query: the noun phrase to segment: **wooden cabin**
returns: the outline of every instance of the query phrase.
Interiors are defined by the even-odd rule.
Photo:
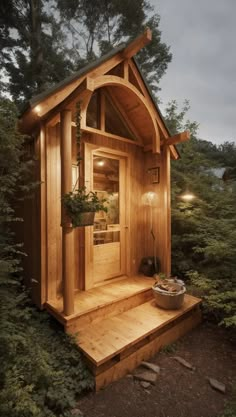
[[[200,322],[199,300],[187,295],[183,306],[180,310],[167,311],[157,308],[152,296],[153,279],[140,274],[140,265],[143,258],[156,255],[159,259],[161,271],[170,275],[171,261],[170,195],[170,159],[177,159],[179,155],[175,145],[189,138],[188,132],[171,137],[166,125],[133,56],[152,39],[148,29],[144,34],[128,44],[119,46],[110,53],[87,66],[52,89],[32,99],[20,120],[21,130],[32,137],[29,147],[36,160],[35,177],[40,183],[34,199],[25,201],[24,208],[24,238],[25,250],[28,254],[25,263],[25,277],[27,285],[31,287],[33,300],[41,308],[46,308],[64,327],[66,332],[77,333],[78,343],[96,377],[97,389],[120,377],[156,352],[165,344],[172,342]],[[61,197],[74,188],[77,183],[97,192],[100,197],[108,199],[110,203],[108,213],[96,212],[94,226],[72,228],[63,215]],[[82,158],[79,168],[77,163],[76,120],[76,104],[80,102]]]

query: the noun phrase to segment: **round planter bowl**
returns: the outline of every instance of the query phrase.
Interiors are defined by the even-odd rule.
[[[155,298],[155,301],[157,306],[167,310],[172,310],[179,309],[182,307],[184,300],[184,295],[186,291],[186,287],[179,284],[177,284],[171,283],[172,287],[174,286],[176,288],[176,292],[172,292],[174,293],[164,291],[159,288],[158,289],[158,284],[155,284],[152,288],[153,294]]]

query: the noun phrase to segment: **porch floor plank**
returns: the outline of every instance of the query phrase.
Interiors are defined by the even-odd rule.
[[[101,286],[96,287],[86,291],[78,291],[75,293],[74,304],[74,314],[70,316],[65,317],[63,313],[63,306],[62,297],[55,300],[48,301],[46,307],[48,305],[55,309],[62,317],[69,321],[73,317],[82,315],[94,309],[97,309],[105,305],[108,305],[123,299],[131,297],[135,294],[146,291],[146,290],[151,288],[154,283],[153,278],[143,277],[142,275],[138,275],[133,277],[121,277],[121,279],[114,282],[110,282]]]
[[[148,336],[185,314],[199,304],[202,301],[189,295],[185,295],[185,300],[181,309],[177,310],[164,310],[157,307],[154,300],[149,301],[136,307],[115,316],[104,319],[98,323],[93,323],[80,330],[77,337],[79,347],[85,355],[94,365],[98,367],[126,349],[137,343]]]

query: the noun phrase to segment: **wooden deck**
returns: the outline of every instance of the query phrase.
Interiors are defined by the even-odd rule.
[[[97,390],[133,370],[143,360],[147,360],[165,345],[173,342],[197,325],[201,320],[201,313],[199,307],[201,300],[186,294],[184,304],[180,310],[164,310],[157,307],[153,298],[151,288],[154,279],[141,277],[136,277],[123,279],[85,292],[76,293],[76,312],[71,316],[67,317],[63,316],[61,301],[47,306],[48,310],[63,324],[67,332],[75,333],[79,348],[83,353],[91,370],[95,376]]]
[[[155,281],[151,278],[140,276],[130,277],[132,278],[122,277],[120,279],[92,289],[75,293],[74,310],[75,308],[74,314],[66,317],[63,313],[63,307],[62,298],[47,302],[45,306],[48,311],[62,324],[63,324],[67,332],[74,333],[85,325],[101,319],[121,312],[136,306],[152,298],[151,288]]]

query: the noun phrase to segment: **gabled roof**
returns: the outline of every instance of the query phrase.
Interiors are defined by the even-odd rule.
[[[151,100],[153,108],[157,115],[159,122],[157,123],[161,124],[165,139],[171,136],[160,110],[149,86],[134,56],[137,52],[151,40],[151,32],[148,28],[144,34],[127,43],[122,43],[100,58],[90,63],[54,86],[46,91],[35,96],[30,100],[21,117],[21,122],[22,130],[30,132],[35,124],[36,126],[41,119],[46,119],[50,112],[72,95],[78,88],[83,80],[89,75],[99,70],[99,67],[105,66],[109,64],[109,61],[114,60],[118,57],[122,57],[123,60],[127,59],[131,59],[134,63],[137,69],[139,75],[145,87],[147,94]],[[39,114],[37,114],[37,109],[43,105],[43,111]],[[172,146],[173,151],[177,149]],[[178,157],[178,152],[175,156]]]
[[[33,107],[37,105],[43,100],[49,96],[55,93],[65,87],[72,82],[77,79],[82,77],[82,76],[87,74],[90,71],[100,66],[100,65],[108,60],[114,56],[118,53],[123,51],[129,44],[130,43],[122,43],[110,51],[99,58],[89,63],[83,67],[79,70],[75,72],[47,90],[35,96],[29,101],[28,106]]]

